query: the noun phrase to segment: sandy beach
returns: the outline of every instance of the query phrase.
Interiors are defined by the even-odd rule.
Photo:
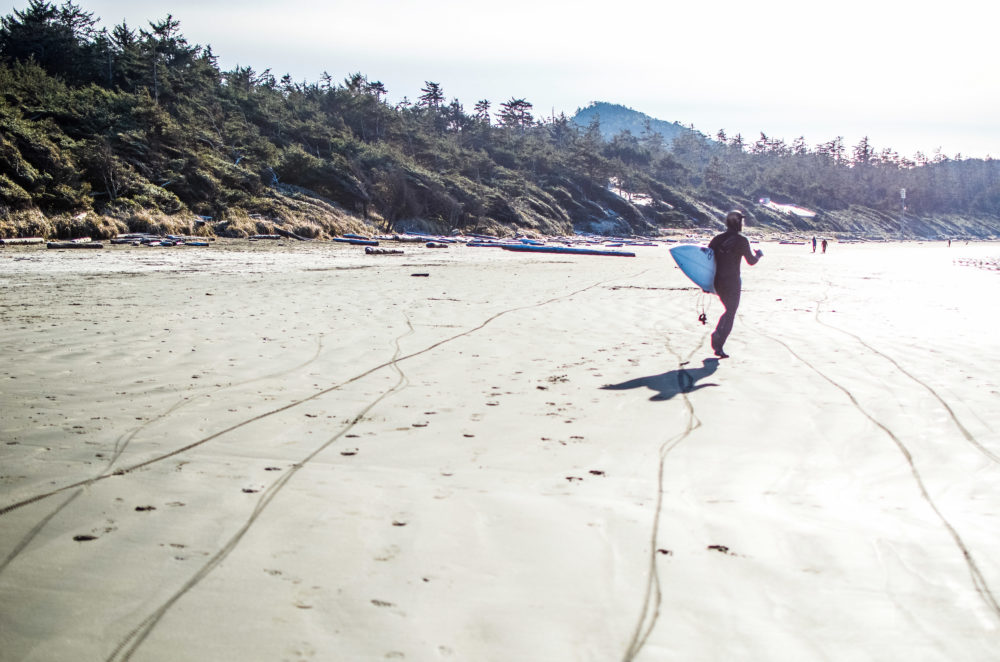
[[[518,254],[488,248],[406,249],[405,255],[370,256],[354,245],[230,241],[204,248],[109,247],[99,251],[51,251],[28,245],[0,249],[0,661],[437,660],[512,661],[872,660],[983,661],[1000,659],[1000,374],[998,244],[833,244],[826,255],[806,246],[763,243],[764,260],[743,270],[744,294],[726,360],[715,360],[707,341],[722,305],[687,282],[663,246],[635,248],[635,258]]]

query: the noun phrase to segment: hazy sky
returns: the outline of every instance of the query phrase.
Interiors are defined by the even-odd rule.
[[[660,0],[580,0],[575,3],[517,0],[478,3],[465,0],[303,0],[226,2],[183,0],[76,0],[109,27],[125,20],[133,27],[148,27],[148,22],[173,14],[190,44],[211,45],[223,70],[239,64],[315,83],[326,70],[338,82],[355,71],[386,84],[390,101],[418,97],[425,80],[440,83],[448,99],[458,98],[469,113],[477,100],[488,99],[496,110],[501,102],[517,97],[534,103],[535,116],[573,112],[595,100],[619,103],[660,119],[690,124],[713,137],[720,128],[753,142],[761,132],[790,142],[801,135],[811,147],[842,135],[850,148],[865,134],[876,149],[890,147],[909,157],[919,150],[930,156],[939,147],[947,156],[1000,157],[1000,52],[995,34],[999,11],[980,0],[953,0],[927,8],[908,0],[844,0],[826,5],[787,0],[737,0],[673,2]],[[22,9],[27,0],[10,5]]]

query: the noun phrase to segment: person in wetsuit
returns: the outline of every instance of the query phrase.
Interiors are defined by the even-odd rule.
[[[728,213],[726,219],[727,231],[713,238],[709,244],[714,253],[716,266],[716,273],[714,283],[715,290],[725,308],[711,337],[711,343],[714,353],[721,358],[728,358],[723,348],[733,326],[741,295],[741,284],[740,269],[743,258],[751,265],[756,264],[763,255],[761,250],[751,251],[749,240],[741,234],[745,215],[737,209]]]

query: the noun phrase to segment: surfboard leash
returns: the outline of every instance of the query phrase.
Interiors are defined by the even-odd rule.
[[[703,325],[707,325],[708,321],[706,310],[706,296],[704,292],[699,294],[696,302],[696,309],[700,307],[700,313],[698,317],[698,321]]]

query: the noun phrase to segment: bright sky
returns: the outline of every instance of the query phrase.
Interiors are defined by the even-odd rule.
[[[488,99],[494,108],[514,97],[534,103],[535,116],[573,112],[595,100],[622,104],[660,119],[690,124],[713,137],[720,127],[753,143],[761,132],[790,142],[803,135],[810,147],[842,135],[850,148],[865,134],[876,149],[889,147],[908,157],[920,150],[930,157],[938,147],[948,157],[1000,157],[1000,87],[997,83],[996,9],[980,0],[953,0],[931,6],[906,0],[850,0],[821,4],[790,0],[725,0],[679,3],[656,0],[579,0],[575,4],[530,0],[473,3],[466,0],[301,0],[221,2],[212,0],[76,0],[109,27],[124,21],[141,28],[171,12],[190,44],[211,45],[223,70],[239,64],[315,83],[326,70],[337,82],[356,71],[385,84],[392,103],[406,96],[414,101],[427,80],[440,84],[449,100],[456,98],[470,111],[477,100]],[[19,0],[11,6],[23,9],[28,0]]]

